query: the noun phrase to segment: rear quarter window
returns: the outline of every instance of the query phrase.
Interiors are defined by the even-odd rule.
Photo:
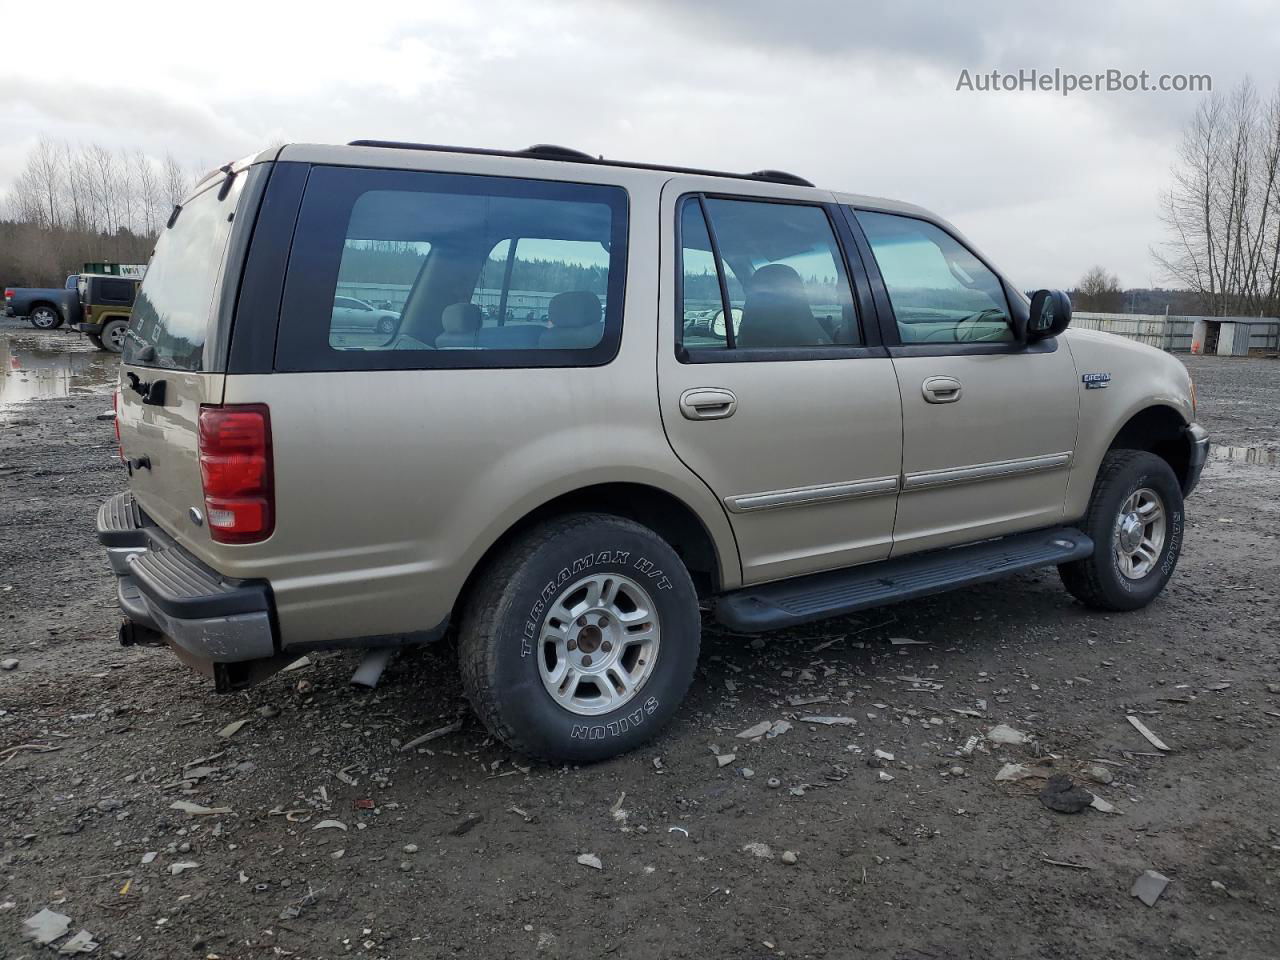
[[[317,166],[308,177],[286,278],[275,364],[280,371],[573,366],[606,364],[615,354],[620,340],[627,246],[627,195],[621,187],[499,177]]]
[[[206,344],[210,334],[214,296],[221,279],[228,239],[246,174],[236,176],[224,195],[221,177],[185,203],[173,224],[161,233],[135,301],[122,358],[124,363],[191,371],[206,370]]]

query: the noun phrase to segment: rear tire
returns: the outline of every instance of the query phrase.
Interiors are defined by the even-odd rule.
[[[52,330],[62,325],[63,319],[59,311],[50,306],[42,304],[33,308],[29,316],[29,322],[38,329],[45,330]]]
[[[629,520],[602,514],[576,514],[542,524],[519,538],[476,575],[460,624],[459,659],[464,689],[473,708],[491,732],[514,750],[554,762],[591,763],[631,750],[653,737],[670,721],[693,679],[699,651],[700,623],[696,591],[676,551],[653,532]]]
[[[124,337],[127,330],[128,321],[121,319],[115,319],[105,324],[99,336],[99,341],[103,349],[118,354],[122,352],[124,343]]]
[[[106,348],[101,338],[96,334],[86,334],[86,337],[93,346],[100,350],[105,350]]]
[[[1144,607],[1157,597],[1172,576],[1179,557],[1183,539],[1184,511],[1182,492],[1176,476],[1166,461],[1146,451],[1116,450],[1106,454],[1098,473],[1087,513],[1078,526],[1095,541],[1095,552],[1091,557],[1058,566],[1065,589],[1087,606],[1107,611],[1128,611]]]

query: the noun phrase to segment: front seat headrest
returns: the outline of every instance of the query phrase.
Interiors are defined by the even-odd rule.
[[[553,327],[564,328],[583,327],[600,323],[602,310],[601,301],[597,295],[588,291],[570,291],[555,295],[549,302],[548,317]]]
[[[472,303],[456,303],[445,307],[441,316],[442,325],[445,332],[452,333],[470,333],[482,327],[483,316],[479,307]]]
[[[760,267],[748,280],[748,292],[752,295],[765,295],[796,300],[807,303],[807,297],[802,279],[795,269],[785,264],[773,263]]]

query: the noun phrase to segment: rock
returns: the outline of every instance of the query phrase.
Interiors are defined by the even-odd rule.
[[[785,720],[779,720],[774,722],[766,735],[767,738],[771,739],[780,735],[792,729],[792,724]]]
[[[773,725],[772,721],[765,720],[758,723],[740,732],[736,736],[742,739],[754,739],[764,735],[770,730]]]
[[[409,861],[401,861],[399,865],[399,869],[404,872],[412,871],[412,863]]]
[[[448,832],[454,836],[464,836],[482,822],[484,818],[482,814],[471,814],[454,825]]]
[[[1212,889],[1221,892],[1226,892],[1227,890],[1226,886],[1221,882],[1217,880],[1213,880],[1210,885]]]
[[[730,764],[736,760],[736,754],[721,754],[716,756],[717,766],[721,768]]]
[[[591,853],[585,853],[577,856],[577,863],[595,870],[602,870],[602,862],[599,857]]]
[[[1105,799],[1095,794],[1091,794],[1092,798],[1090,807],[1103,813],[1112,814],[1117,814],[1120,812],[1117,807]]]
[[[1088,767],[1085,771],[1085,776],[1097,783],[1108,785],[1112,783],[1114,779],[1114,772],[1108,767],[1101,764],[1096,764]]]
[[[170,809],[176,809],[194,816],[223,815],[232,814],[232,809],[228,807],[209,807],[183,800],[177,800],[170,804]]]
[[[1091,793],[1078,785],[1065,775],[1057,774],[1050,778],[1038,797],[1043,805],[1052,810],[1068,814],[1077,813],[1090,806],[1094,798]]]
[[[780,859],[784,864],[791,865],[795,865],[798,861],[798,854],[794,851],[788,850],[783,852]]]
[[[894,780],[894,776],[882,770],[878,774],[878,778],[880,782],[890,782]]]
[[[1030,742],[1030,736],[1005,724],[1000,724],[989,729],[986,737],[993,742],[1005,745],[1020,745]]]
[[[772,859],[774,855],[770,846],[761,842],[752,842],[745,844],[741,850],[761,859]]]
[[[1145,904],[1150,907],[1154,905],[1170,882],[1168,878],[1153,870],[1147,870],[1138,877],[1131,889],[1131,896],[1137,897]]]
[[[949,772],[951,776],[961,777],[966,775],[966,771],[964,767],[956,765],[950,768]]]
[[[14,658],[7,658],[0,661],[0,669],[7,671],[15,670],[19,665],[20,661]]]
[[[409,854],[416,854],[419,848],[416,844],[410,843],[404,845],[402,849],[404,853]]]
[[[855,718],[844,716],[802,716],[799,722],[831,726],[841,725],[850,726],[854,726],[857,722]]]
[[[45,908],[23,921],[23,937],[33,940],[39,945],[46,945],[64,935],[70,926],[70,918]]]
[[[257,715],[268,719],[278,717],[281,713],[281,709],[277,706],[270,704],[259,707],[256,711]]]
[[[152,863],[156,859],[157,853],[152,851],[143,854],[140,863],[144,865]]]
[[[743,767],[740,772],[742,777],[745,779],[751,779],[754,777],[755,773],[753,769],[748,767]]]
[[[200,865],[196,862],[190,861],[183,861],[171,864],[168,869],[171,875],[178,875],[187,870],[194,869]]]
[[[96,805],[96,809],[102,812],[111,812],[119,809],[123,806],[122,802],[114,798],[105,798],[98,801]]]
[[[895,760],[895,755],[891,752],[880,749],[874,749],[874,757],[882,761],[891,762]]]
[[[62,944],[58,954],[69,955],[80,953],[90,953],[97,949],[99,944],[93,940],[89,931],[83,929],[74,936]]]

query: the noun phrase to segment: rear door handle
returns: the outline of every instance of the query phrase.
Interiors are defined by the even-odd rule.
[[[962,383],[953,377],[941,376],[927,378],[922,385],[922,393],[926,402],[935,404],[952,403],[958,401],[962,395]]]
[[[722,419],[732,416],[736,410],[737,398],[733,392],[725,388],[691,388],[681,394],[679,404],[682,415],[689,420],[707,420]]]

